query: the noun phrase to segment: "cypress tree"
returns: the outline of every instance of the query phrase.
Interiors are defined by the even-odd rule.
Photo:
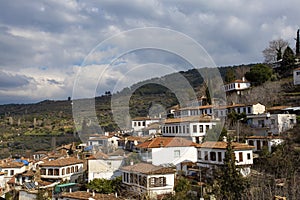
[[[300,56],[300,43],[299,32],[299,28],[297,31],[296,44],[296,55],[297,57]]]
[[[237,200],[242,198],[242,195],[245,190],[248,186],[249,185],[246,179],[242,177],[242,176],[236,167],[234,151],[233,151],[231,139],[228,140],[228,141],[224,159],[224,164],[221,169],[221,174],[219,178],[220,192],[222,199],[231,200]]]

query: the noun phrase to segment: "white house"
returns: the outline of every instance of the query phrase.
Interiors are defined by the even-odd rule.
[[[112,135],[107,135],[109,134],[104,135],[97,134],[90,136],[87,142],[87,145],[90,146],[95,146],[100,147],[109,148],[113,150],[117,149],[118,147],[118,142],[120,138],[116,136]]]
[[[250,88],[251,84],[243,77],[242,80],[236,80],[228,84],[225,84],[224,86],[225,92],[230,92],[234,91],[238,93],[236,94],[240,94],[241,92],[242,91]]]
[[[250,145],[255,147],[254,150],[255,151],[260,151],[264,149],[262,148],[268,148],[266,149],[270,152],[272,151],[272,147],[276,146],[280,144],[284,141],[282,137],[278,136],[248,136],[250,137],[246,137],[246,143]]]
[[[294,85],[300,85],[300,68],[297,68],[293,70],[293,79]]]
[[[204,168],[213,169],[224,164],[225,152],[226,152],[227,144],[229,144],[225,141],[221,141],[213,142],[208,141],[198,145],[197,147],[198,149],[198,159],[197,161],[199,166]],[[240,170],[241,174],[245,176],[249,174],[250,172],[250,167],[253,163],[253,151],[254,147],[247,144],[239,143],[232,142],[232,149],[233,149],[236,160],[236,165]]]
[[[83,161],[79,159],[72,157],[68,157],[70,158],[63,158],[55,160],[50,161],[46,161],[43,163],[39,165],[40,169],[40,175],[42,180],[53,181],[58,181],[58,182],[67,180],[71,182],[76,182],[79,180],[78,179],[82,178],[83,172]]]
[[[239,114],[244,113],[247,115],[254,115],[264,113],[266,110],[265,106],[259,103],[254,103],[252,104],[237,104],[222,106],[216,106],[210,105],[194,107],[187,107],[179,109],[178,110],[174,112],[174,117],[177,118],[182,118],[191,116],[195,116],[212,115],[216,117],[226,117],[229,113],[234,112],[238,113]]]
[[[119,169],[123,165],[124,161],[124,153],[122,154],[105,154],[101,152],[97,152],[96,154],[88,158],[88,163],[87,167],[88,173],[88,182],[89,182],[96,178],[112,179],[116,177],[121,176]]]
[[[178,137],[157,137],[143,143],[137,146],[139,150],[139,154],[140,154],[143,161],[151,163],[155,165],[172,165],[178,168],[180,163],[187,160],[194,162],[198,161],[197,160],[197,150],[196,145],[198,145],[190,140]]]
[[[151,124],[157,122],[161,121],[160,120],[160,118],[141,117],[136,117],[138,118],[133,118],[131,123],[133,131],[139,134],[141,134],[144,128],[148,127],[150,123]]]
[[[213,128],[213,127],[220,121],[209,116],[191,116],[189,117],[176,118],[170,119],[166,119],[163,125],[162,126],[162,134],[163,136],[174,137],[185,137],[192,140],[192,141],[196,143],[200,143],[208,130]]]
[[[253,115],[247,116],[247,119],[248,123],[255,133],[255,135],[267,136],[271,134],[272,135],[279,135],[283,132],[293,128],[296,123],[296,115],[294,114],[277,114],[263,113],[265,114]]]
[[[126,166],[121,168],[122,174],[122,183],[130,190],[139,196],[148,195],[150,199],[156,199],[157,195],[173,193],[174,191],[175,175],[175,171],[171,168],[164,167],[160,166],[156,166],[148,163],[138,163],[138,164]]]
[[[19,174],[25,172],[27,168],[23,162],[18,162],[14,160],[2,160],[0,164],[1,172],[5,173],[4,178],[5,183],[9,181],[11,178],[17,174]]]

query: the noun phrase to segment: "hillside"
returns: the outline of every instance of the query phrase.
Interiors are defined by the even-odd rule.
[[[52,138],[56,138],[56,145],[60,145],[72,141],[79,141],[78,135],[75,127],[72,115],[72,102],[67,100],[63,101],[58,101],[46,100],[35,104],[18,104],[0,105],[0,140],[2,140],[2,150],[0,152],[7,152],[9,148],[22,150],[31,149],[35,150],[44,149],[50,149]],[[123,118],[123,110],[126,105],[123,105],[126,96],[130,95],[129,106],[130,117],[145,116],[149,115],[149,110],[156,109],[164,110],[179,103],[176,97],[171,90],[158,84],[164,80],[164,85],[176,82],[175,85],[179,91],[186,91],[187,89],[181,86],[181,84],[176,74],[171,74],[160,78],[156,78],[135,84],[129,88],[125,88],[116,94],[111,95],[106,94],[95,98],[95,108],[98,120],[94,123],[100,124],[104,131],[116,131],[120,128],[128,127],[129,121]],[[300,100],[300,88],[293,86],[291,78],[286,78],[281,80],[272,82],[267,82],[260,86],[251,88],[248,92],[241,96],[231,95],[227,96],[228,103],[236,102],[247,103],[259,102],[267,106],[282,105],[297,105]],[[197,70],[193,69],[185,72],[178,72],[186,78],[193,87],[192,93],[196,93],[198,97],[205,95],[205,84],[203,84],[203,79],[199,74]],[[253,64],[229,67],[219,67],[220,73],[224,79],[227,70],[234,70],[239,79]],[[77,122],[79,126],[88,127],[85,113],[91,112],[83,105],[80,111],[83,115],[81,121]],[[111,109],[112,99],[120,110],[120,115],[117,111],[113,114]],[[94,126],[89,126],[89,132],[100,131],[92,128]],[[115,121],[116,119],[120,125],[125,127],[118,127]],[[92,99],[80,100],[88,102],[93,101]],[[37,141],[40,145],[34,145]],[[124,124],[119,123],[120,119]]]

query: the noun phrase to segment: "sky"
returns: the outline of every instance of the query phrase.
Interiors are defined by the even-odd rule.
[[[163,1],[153,0],[133,0],[129,1],[119,0],[86,1],[76,0],[47,0],[33,1],[14,0],[0,2],[0,104],[17,103],[33,103],[47,99],[54,100],[65,100],[70,96],[78,98],[102,95],[106,90],[115,92],[136,82],[153,77],[191,68],[202,67],[209,64],[217,66],[224,66],[263,62],[262,50],[267,47],[270,40],[281,38],[289,41],[291,47],[294,48],[296,32],[300,24],[300,1],[296,0],[279,1],[241,0],[188,0],[184,1],[170,0]],[[210,62],[203,61],[194,66],[185,60],[199,59],[199,54]],[[203,48],[195,51],[195,44]]]

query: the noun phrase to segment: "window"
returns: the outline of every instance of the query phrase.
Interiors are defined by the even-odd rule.
[[[185,125],[183,125],[182,130],[183,133],[185,133]]]
[[[249,140],[249,145],[254,146],[254,141],[253,140]]]
[[[266,147],[268,146],[268,142],[267,141],[263,141],[263,146]]]
[[[53,169],[48,169],[48,175],[53,175]]]
[[[198,154],[198,159],[201,160],[202,160],[202,153],[199,149]]]
[[[179,133],[181,133],[181,126],[177,127],[179,128]]]
[[[176,126],[176,131],[174,132],[178,133],[178,126]]]
[[[206,127],[206,133],[209,129],[209,125],[206,125],[205,129]]]
[[[141,126],[141,122],[138,122],[138,126]]]
[[[135,121],[134,124],[135,128],[137,125],[137,123]]]
[[[258,123],[259,127],[264,127],[265,126],[264,121],[265,120],[258,120]]]
[[[247,153],[247,159],[250,160],[251,158],[251,154],[249,153]]]
[[[239,82],[237,87],[240,88],[240,84]]]
[[[199,125],[199,132],[202,133],[203,133],[203,125]]]
[[[239,152],[239,162],[243,162],[243,152]]]
[[[59,169],[54,169],[54,174],[55,176],[59,176]]]
[[[251,113],[251,107],[247,107],[248,111],[248,114]]]
[[[271,119],[271,124],[274,125],[275,125],[275,119]]]
[[[76,172],[80,171],[79,170],[78,166],[76,166],[75,169]]]
[[[197,125],[193,125],[193,133],[197,133]]]
[[[174,150],[174,158],[179,158],[180,156],[180,150]]]
[[[65,169],[63,167],[62,171],[62,175],[65,175]]]
[[[149,179],[150,185],[150,187],[161,187],[166,186],[166,177],[156,177],[158,178],[153,177]]]
[[[172,126],[172,133],[175,133],[175,128],[176,127]]]
[[[218,162],[222,162],[222,152],[218,152]]]
[[[144,127],[145,125],[146,127],[146,122],[145,121],[142,122]]]
[[[210,152],[210,160],[212,161],[216,161],[216,153],[214,152]]]
[[[46,175],[46,169],[41,169],[40,172],[41,175]],[[7,173],[7,170],[4,171]]]
[[[11,176],[15,175],[14,174],[14,170],[11,170],[10,173]]]
[[[208,151],[205,151],[204,154],[204,159],[207,160],[208,160]]]
[[[298,71],[297,70],[296,75],[300,75],[300,72]]]
[[[66,171],[66,174],[69,174],[70,172],[70,168],[68,167]]]
[[[190,131],[189,130],[189,126],[186,126],[186,132],[189,133]]]

